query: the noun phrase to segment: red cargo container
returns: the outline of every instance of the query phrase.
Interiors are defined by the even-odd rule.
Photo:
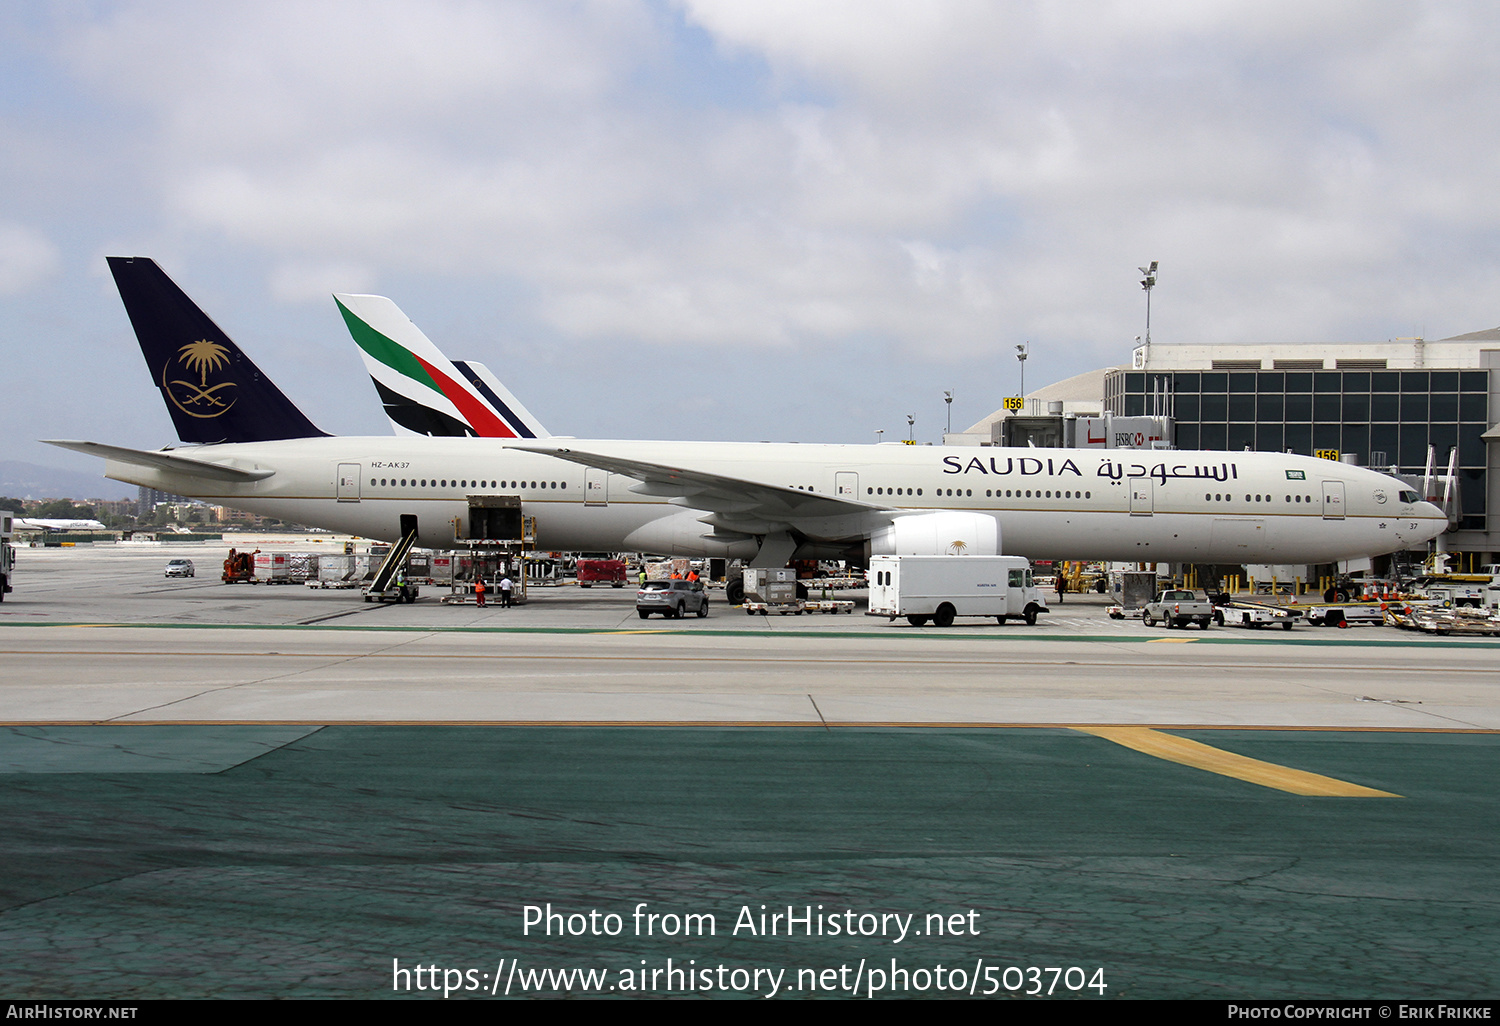
[[[623,587],[626,581],[626,564],[620,560],[579,559],[576,564],[577,578],[580,587],[591,587],[594,582],[607,583],[616,588]]]

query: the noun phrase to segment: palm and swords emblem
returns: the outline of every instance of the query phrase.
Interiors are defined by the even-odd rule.
[[[166,380],[171,363],[162,368],[162,386],[165,393],[177,408],[191,416],[206,419],[220,416],[234,405],[234,399],[225,402],[224,391],[236,387],[236,382],[224,381],[209,385],[208,378],[210,374],[228,365],[230,354],[228,347],[203,338],[180,347],[177,361],[191,374],[197,373],[199,382],[181,379]]]

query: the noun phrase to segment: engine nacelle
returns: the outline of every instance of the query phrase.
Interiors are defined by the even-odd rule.
[[[869,555],[982,555],[991,556],[1001,554],[999,520],[987,514],[956,511],[935,511],[897,517],[890,525],[875,532],[869,540]]]
[[[759,543],[752,536],[736,533],[719,533],[702,521],[703,514],[698,511],[685,511],[648,522],[629,534],[625,539],[625,548],[634,551],[675,555],[752,559],[759,552]]]

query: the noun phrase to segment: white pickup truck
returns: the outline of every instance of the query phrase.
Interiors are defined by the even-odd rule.
[[[1141,615],[1143,623],[1147,626],[1153,626],[1159,621],[1168,627],[1185,627],[1191,623],[1196,623],[1200,629],[1207,629],[1214,616],[1213,606],[1207,601],[1199,600],[1192,590],[1165,590],[1158,593],[1143,609]]]

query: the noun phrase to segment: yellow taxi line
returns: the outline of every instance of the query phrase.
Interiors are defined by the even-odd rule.
[[[1299,795],[1333,797],[1401,797],[1394,794],[1325,776],[1239,755],[1192,740],[1145,727],[1125,726],[1080,726],[1073,729],[1099,737],[1154,757]]]

